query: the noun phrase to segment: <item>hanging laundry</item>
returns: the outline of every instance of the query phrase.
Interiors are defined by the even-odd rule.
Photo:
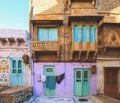
[[[41,74],[41,82],[45,82],[46,80],[46,76]]]
[[[65,73],[62,74],[58,76],[56,76],[56,81],[59,85],[65,77]]]
[[[46,87],[51,89],[55,89],[56,85],[56,76],[47,76],[46,79]]]

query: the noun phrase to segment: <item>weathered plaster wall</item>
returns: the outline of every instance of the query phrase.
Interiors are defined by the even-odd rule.
[[[37,82],[36,77],[37,74],[44,74],[44,66],[47,65],[54,65],[55,67],[55,75],[59,75],[63,73],[65,73],[65,78],[60,84],[56,84],[55,95],[56,96],[73,96],[74,94],[74,69],[77,68],[91,68],[89,67],[93,64],[91,63],[68,63],[64,64],[66,63],[62,63],[56,62],[58,63],[34,63],[33,66],[33,76],[34,74],[33,79],[34,95],[41,95],[42,97],[43,93],[43,82]],[[90,94],[96,94],[96,74],[92,75],[90,77]]]
[[[120,67],[120,60],[110,60],[112,61],[108,60],[97,60],[97,92],[100,93],[104,93],[104,67]],[[119,80],[118,78],[119,83],[118,81],[119,93],[120,91],[120,69],[119,72],[118,76]]]
[[[9,85],[9,79],[10,81],[9,74],[9,60],[4,58],[5,59],[1,59],[0,57],[0,85]]]
[[[24,86],[32,86],[32,72],[31,74],[32,69],[31,65],[28,65],[24,64]]]
[[[23,54],[30,55],[30,44],[29,35],[27,31],[23,30],[18,30],[4,29],[0,29],[0,38],[1,36],[0,43],[0,85],[10,85],[10,58],[22,58]],[[31,86],[31,67],[28,65],[23,64],[24,80],[24,86]]]

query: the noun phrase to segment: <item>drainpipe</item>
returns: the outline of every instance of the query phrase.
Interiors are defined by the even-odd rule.
[[[32,43],[34,32],[34,27],[33,23],[31,23],[32,18],[33,20],[33,7],[34,9],[33,4],[33,0],[31,0],[30,3],[31,4],[30,11],[30,18],[28,19],[30,19],[29,23],[30,27],[29,25],[30,37],[30,57],[31,71],[31,85],[33,89],[34,91],[35,84],[35,79],[34,66],[33,56],[32,51]],[[34,93],[34,92],[33,90],[33,95]]]

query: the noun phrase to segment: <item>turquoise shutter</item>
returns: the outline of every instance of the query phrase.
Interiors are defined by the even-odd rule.
[[[83,25],[82,28],[82,42],[87,42],[87,30],[86,25]]]
[[[95,42],[95,29],[93,25],[91,25],[90,28],[90,42]]]
[[[57,41],[58,39],[58,32],[57,28],[49,28],[49,41]]]
[[[80,40],[80,34],[78,33],[80,33],[78,25],[75,25],[74,28],[74,42],[79,42]]]
[[[39,28],[38,31],[38,41],[48,41],[48,28]]]

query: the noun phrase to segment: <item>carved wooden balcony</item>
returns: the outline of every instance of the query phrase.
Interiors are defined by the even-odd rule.
[[[59,45],[58,41],[33,41],[32,44],[32,49],[33,53],[35,51],[42,51],[40,52],[49,51],[56,51],[58,55],[59,53]]]
[[[97,47],[96,42],[88,42],[84,43],[78,42],[73,42],[72,45],[72,49],[73,53],[75,51],[96,51],[97,49]]]
[[[82,42],[84,43],[80,42],[73,42],[72,44],[71,57],[70,55],[71,60],[75,59],[73,58],[76,54],[78,59],[78,60],[85,61],[90,61],[95,60],[96,56],[98,49],[97,51],[97,46],[96,42]]]

